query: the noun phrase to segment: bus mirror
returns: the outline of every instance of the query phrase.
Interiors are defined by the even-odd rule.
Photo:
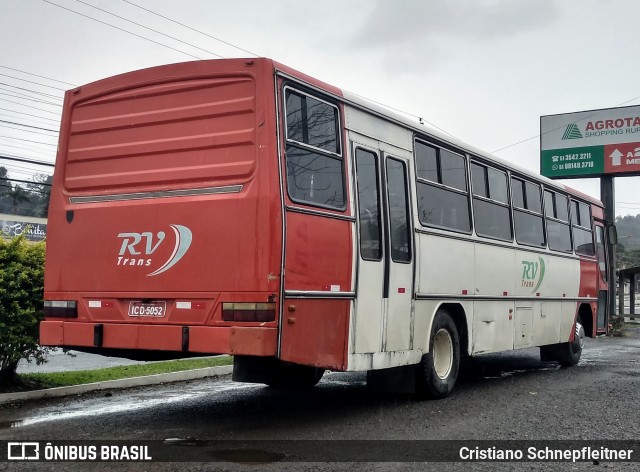
[[[608,237],[609,243],[610,245],[614,245],[618,244],[618,242],[617,229],[615,225],[611,224],[612,225],[607,226]]]

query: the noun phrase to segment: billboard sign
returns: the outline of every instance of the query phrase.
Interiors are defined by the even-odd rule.
[[[46,237],[47,225],[37,221],[17,221],[0,218],[0,237],[8,238],[8,239],[24,235],[27,240],[36,242],[44,240]]]
[[[595,177],[605,175],[640,175],[640,106],[625,107],[595,110],[556,115],[542,116],[540,120],[541,138],[540,173],[546,177],[558,179],[565,178]]]

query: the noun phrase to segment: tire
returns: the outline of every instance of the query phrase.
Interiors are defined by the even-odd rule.
[[[285,389],[304,389],[314,387],[321,379],[325,371],[324,369],[308,366],[281,363],[274,369],[273,374],[266,384],[272,388]]]
[[[580,359],[584,344],[585,333],[583,324],[580,316],[578,316],[574,325],[574,338],[572,342],[563,343],[559,360],[560,365],[568,367],[577,365]]]
[[[451,316],[445,311],[439,311],[433,321],[429,343],[429,352],[423,356],[416,369],[416,393],[419,398],[441,399],[447,397],[453,389],[457,379],[460,367],[460,344],[457,328]]]
[[[581,318],[579,315],[574,324],[574,337],[573,341],[540,347],[541,359],[543,361],[557,361],[561,365],[566,367],[578,365],[584,345],[585,333]]]

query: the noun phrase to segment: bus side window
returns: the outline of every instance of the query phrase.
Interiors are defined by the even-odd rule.
[[[391,245],[391,257],[394,262],[410,262],[412,258],[410,228],[406,167],[404,162],[395,159],[389,158],[386,161],[387,183],[387,192],[389,208],[390,239]]]
[[[546,222],[547,227],[549,248],[557,251],[570,253],[572,251],[571,230],[569,222],[568,209],[568,200],[566,196],[545,189],[544,193]]]
[[[380,210],[378,175],[379,176],[377,156],[372,152],[358,148],[356,151],[356,164],[358,195],[360,234],[360,247],[361,257],[366,260],[374,260],[379,261],[382,257]]]
[[[595,256],[595,249],[593,239],[590,208],[587,204],[572,200],[572,219],[574,244],[575,252],[582,255],[591,256]]]
[[[467,185],[466,158],[459,154],[432,146],[417,140],[414,144],[417,186],[418,210],[419,220],[422,225],[429,226],[467,233],[471,233],[471,226],[469,206],[469,195]]]
[[[474,226],[478,235],[490,238],[511,241],[512,237],[511,220],[508,196],[507,176],[505,172],[472,161],[471,166],[474,218]]]
[[[287,190],[292,201],[311,205],[345,210],[344,169],[339,136],[339,114],[336,106],[292,89],[285,87],[286,150]]]
[[[546,242],[542,212],[541,193],[540,185],[536,184],[516,178],[512,178],[512,199],[514,211],[514,222],[515,226],[516,240],[519,244],[538,247],[546,247]]]
[[[607,282],[607,258],[604,233],[604,228],[601,226],[596,226],[596,247],[598,259],[598,264],[601,275],[603,281]]]

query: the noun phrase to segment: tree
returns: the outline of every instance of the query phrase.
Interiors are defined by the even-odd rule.
[[[8,179],[7,180],[8,175],[7,170],[5,167],[0,166],[0,213],[8,213],[12,207],[10,199],[8,196],[8,194],[12,187]]]
[[[53,176],[52,175],[40,173],[41,174],[35,174],[32,178],[32,182],[27,184],[26,185],[30,198],[30,216],[45,218],[47,217]]]
[[[11,199],[12,205],[12,210],[13,214],[18,214],[18,208],[21,203],[26,203],[30,202],[30,194],[24,189],[19,185],[16,184],[8,193],[9,198]]]
[[[640,214],[636,215],[628,215],[616,218],[616,225],[618,237],[617,254],[617,268],[621,269],[640,266]]]
[[[632,216],[628,215],[616,218],[616,224],[619,243],[624,244],[626,249],[640,248],[640,214]]]
[[[44,243],[30,243],[23,236],[7,241],[0,237],[0,383],[15,381],[15,371],[20,358],[35,358],[37,363],[44,362],[47,349],[38,346],[39,324],[42,318],[44,279],[44,269],[45,247]]]
[[[635,267],[640,266],[640,248],[629,248],[622,244],[618,244],[617,249],[617,268],[620,269]]]

